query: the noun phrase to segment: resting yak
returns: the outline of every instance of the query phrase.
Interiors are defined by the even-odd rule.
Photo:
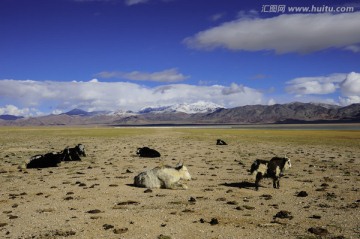
[[[217,141],[216,145],[226,145],[228,144],[224,141],[220,139],[217,139]]]
[[[134,177],[134,185],[138,187],[154,188],[158,188],[177,189],[175,188],[187,189],[186,185],[179,182],[181,180],[191,180],[191,176],[186,166],[184,166],[181,162],[174,167],[168,166],[156,167],[150,170],[143,172],[138,175]]]
[[[36,155],[27,160],[24,165],[20,165],[19,168],[38,168],[57,167],[63,161],[79,161],[81,160],[80,156],[86,156],[85,149],[84,145],[80,144],[79,144],[73,148],[68,148],[70,147],[65,148],[63,151],[59,152],[55,152],[47,153],[43,155]]]
[[[65,153],[64,161],[81,161],[80,155],[86,157],[85,149],[84,145],[80,144],[78,144],[78,145],[72,148],[66,147],[63,152]]]
[[[64,153],[62,152],[60,153],[54,152],[50,153],[49,153],[42,155],[36,155],[31,157],[25,164],[26,164],[26,168],[40,168],[55,167],[59,166],[59,165],[64,158]]]
[[[161,156],[159,152],[154,149],[153,149],[146,147],[142,147],[144,148],[139,148],[137,149],[137,153],[135,153],[141,157],[145,157],[150,158],[160,157]]]

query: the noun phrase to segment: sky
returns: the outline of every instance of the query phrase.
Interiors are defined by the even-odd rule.
[[[200,102],[211,102],[226,108],[258,104],[267,105],[297,102],[311,102],[333,104],[344,106],[360,102],[360,0],[341,1],[305,0],[300,1],[288,0],[83,0],[0,0],[0,115],[7,114],[22,116],[34,116],[63,113],[75,108],[91,111],[105,110],[114,111],[137,111],[145,107]]]

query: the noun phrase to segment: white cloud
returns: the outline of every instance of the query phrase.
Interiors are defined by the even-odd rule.
[[[344,48],[346,49],[344,50],[348,50],[353,52],[356,53],[360,52],[360,46],[358,45],[351,45]]]
[[[212,15],[210,18],[210,20],[215,22],[216,21],[220,20],[221,19],[225,16],[225,13],[219,13]]]
[[[268,100],[267,105],[275,105],[276,104],[276,100],[275,100],[272,98]]]
[[[310,99],[308,95],[312,95],[312,101],[332,103],[337,104],[343,105],[347,105],[355,103],[360,103],[360,73],[352,72],[348,74],[339,73],[326,76],[310,77],[306,77],[296,78],[285,83],[289,86],[285,87],[286,92],[294,95],[299,99],[304,99],[303,96],[306,95],[306,97]],[[338,93],[342,95],[338,99],[339,102],[337,103],[332,99],[323,99],[323,100],[314,98],[313,99],[314,95],[323,95],[330,94],[333,93]]]
[[[212,49],[220,47],[232,50],[258,51],[269,50],[273,50],[278,53],[287,53],[291,52],[306,53],[318,51],[330,48],[350,48],[357,51],[353,46],[360,43],[360,12],[352,12],[354,13],[331,14],[327,13],[317,14],[284,14],[271,18],[262,19],[256,18],[244,17],[198,33],[194,36],[185,39],[184,43],[193,48],[202,49]]]
[[[340,104],[343,105],[347,105],[355,103],[360,103],[360,73],[352,72],[347,75],[347,76],[345,80],[340,84],[342,96],[344,97],[339,97]]]
[[[33,108],[24,108],[20,109],[17,107],[13,105],[5,105],[4,107],[0,108],[0,115],[7,115],[24,116],[34,116],[41,115],[41,112]]]
[[[259,104],[263,103],[263,94],[258,90],[247,87],[234,84],[228,87],[220,85],[204,86],[200,86],[185,84],[171,84],[154,87],[145,87],[138,84],[123,82],[102,82],[93,80],[88,82],[65,82],[43,81],[15,80],[0,80],[0,102],[10,102],[20,108],[35,108],[45,113],[53,112],[63,112],[75,108],[79,108],[90,111],[99,110],[132,110],[136,111],[146,106],[159,105],[166,105],[182,103],[192,103],[200,101],[209,101],[227,107],[233,107],[250,104]]]
[[[254,19],[258,17],[259,15],[259,13],[255,10],[253,10],[247,11],[242,10],[238,12],[237,18],[242,19]]]
[[[134,5],[148,2],[150,0],[125,0],[125,4],[129,6],[130,6]]]
[[[239,93],[245,93],[246,88],[244,86],[236,84],[237,83],[233,83],[229,86],[231,87],[226,87],[222,89],[222,93],[225,95],[229,95]]]
[[[347,97],[339,97],[339,101],[341,105],[346,105],[344,106],[357,103],[360,103],[360,96],[351,96]]]
[[[115,78],[131,80],[140,81],[166,82],[170,83],[182,81],[186,80],[190,76],[186,76],[181,73],[180,74],[176,68],[170,68],[172,69],[168,69],[158,72],[152,72],[154,73],[136,71],[130,72],[124,72],[116,71],[110,72],[106,71],[96,74],[96,77],[103,78]]]
[[[348,74],[346,78],[341,84],[341,92],[346,96],[360,96],[360,73],[358,73],[352,72]]]
[[[297,95],[320,94],[328,94],[333,93],[339,88],[339,84],[346,78],[346,74],[333,74],[329,76],[310,77],[306,77],[296,78],[285,83],[288,85],[285,89],[288,93]]]

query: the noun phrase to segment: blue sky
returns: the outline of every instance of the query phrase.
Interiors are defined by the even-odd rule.
[[[9,114],[29,116],[63,112],[76,108],[87,110],[138,110],[144,107],[179,103],[212,102],[225,107],[233,107],[252,104],[263,104],[286,103],[295,101],[328,103],[343,105],[360,102],[360,1],[321,1],[264,0],[250,1],[228,0],[0,0],[0,114]],[[289,7],[317,7],[316,12],[307,12],[304,8],[295,13]],[[325,7],[330,8],[336,12],[327,12]]]

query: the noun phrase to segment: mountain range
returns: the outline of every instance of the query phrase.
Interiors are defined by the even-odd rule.
[[[161,125],[172,124],[176,125],[187,124],[276,124],[299,123],[335,123],[360,122],[360,104],[354,104],[343,107],[332,105],[312,103],[303,103],[297,102],[286,104],[262,105],[249,105],[226,109],[216,104],[204,102],[200,102],[192,104],[180,104],[174,105],[142,108],[139,112],[125,111],[119,111],[115,112],[107,111],[97,111],[89,112],[79,109],[74,109],[68,112],[60,114],[26,118],[15,116],[0,116],[0,125],[5,126],[40,126],[63,125],[106,125],[110,126],[119,125]]]

